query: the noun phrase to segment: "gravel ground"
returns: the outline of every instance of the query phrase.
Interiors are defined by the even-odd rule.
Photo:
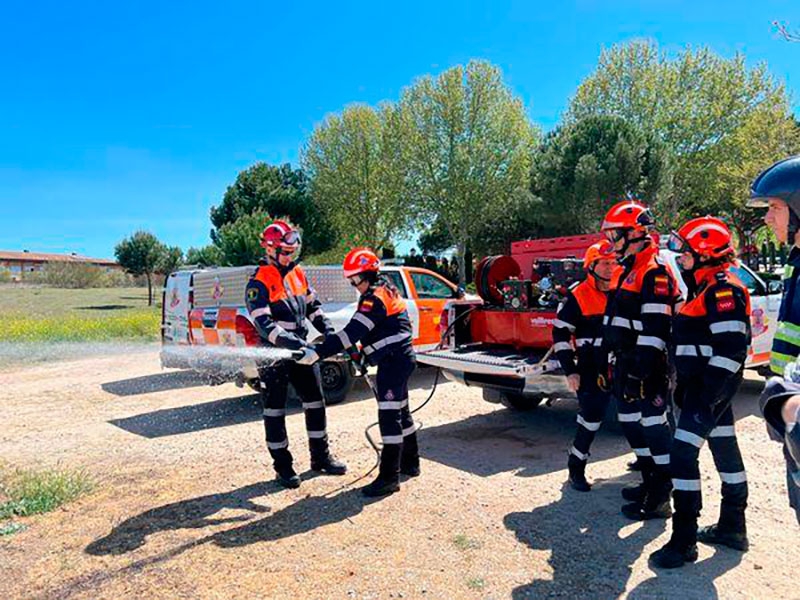
[[[157,354],[150,350],[1,371],[0,455],[8,464],[86,466],[99,482],[94,493],[54,513],[21,520],[29,529],[0,539],[0,598],[535,598],[550,597],[589,598],[797,598],[796,577],[785,559],[796,554],[798,526],[787,504],[780,446],[769,441],[757,413],[758,377],[746,381],[736,402],[738,429],[751,484],[749,519],[752,550],[746,554],[701,545],[699,562],[676,572],[653,572],[646,557],[669,538],[663,522],[633,523],[620,516],[620,488],[636,478],[624,470],[631,457],[617,425],[605,425],[595,443],[589,473],[596,485],[589,495],[564,489],[566,456],[574,428],[575,402],[565,401],[527,413],[516,413],[482,401],[480,391],[442,382],[433,401],[418,416],[422,422],[423,476],[404,483],[400,493],[379,501],[365,501],[349,483],[372,466],[375,457],[364,441],[363,430],[377,415],[367,387],[358,383],[349,401],[328,411],[333,450],[349,464],[351,472],[341,479],[310,474],[301,412],[295,407],[288,419],[290,439],[303,482],[300,490],[281,490],[270,478],[257,397],[230,384],[209,388],[187,373],[160,371]],[[706,449],[702,461],[706,510],[700,522],[716,519],[719,483]],[[421,370],[412,381],[411,405],[418,405],[429,393],[434,373]]]

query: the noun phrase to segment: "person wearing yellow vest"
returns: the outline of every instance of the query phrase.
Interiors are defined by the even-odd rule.
[[[266,227],[262,235],[261,245],[265,248],[266,255],[246,286],[246,306],[264,345],[299,350],[308,346],[306,318],[323,334],[333,332],[333,326],[324,314],[320,303],[301,266],[294,261],[301,247],[300,233],[286,221],[278,220]],[[279,483],[285,487],[298,488],[300,480],[293,468],[293,458],[289,450],[285,420],[288,386],[292,385],[302,401],[311,457],[311,469],[338,476],[346,473],[346,466],[331,455],[327,436],[325,403],[319,365],[301,365],[287,360],[259,370],[260,384],[267,443]]]
[[[361,294],[356,312],[347,325],[340,332],[328,334],[323,342],[305,351],[307,355],[297,361],[301,364],[310,364],[360,343],[363,356],[368,363],[377,367],[376,388],[378,404],[378,422],[382,441],[379,474],[374,481],[361,490],[368,497],[384,496],[399,491],[399,474],[416,477],[420,472],[416,427],[409,408],[408,393],[408,380],[415,368],[415,357],[412,344],[412,329],[405,302],[393,284],[379,275],[380,261],[375,253],[366,248],[356,248],[349,252],[343,263],[344,275]]]
[[[800,294],[798,288],[798,278],[800,278],[800,154],[778,162],[760,174],[752,184],[748,207],[769,208],[764,220],[779,242],[790,245],[791,249],[788,261],[784,268],[784,285],[783,296],[779,311],[777,328],[772,347],[770,365],[772,371],[777,375],[782,375],[787,364],[792,363],[800,353]]]

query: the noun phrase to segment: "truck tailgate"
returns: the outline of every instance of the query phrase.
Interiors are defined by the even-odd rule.
[[[457,349],[435,350],[417,354],[417,361],[422,364],[440,368],[448,378],[469,386],[488,387],[521,393],[550,395],[565,397],[573,395],[569,390],[557,361],[548,357],[546,351],[535,351],[521,352],[510,349],[489,348],[478,345],[468,345]]]
[[[526,369],[533,370],[545,355],[544,351],[533,353],[521,353],[515,350],[482,348],[478,346],[466,346],[457,349],[447,350],[434,350],[418,354],[417,358],[418,362],[443,369],[452,369],[474,373],[480,373],[500,375],[521,376]]]

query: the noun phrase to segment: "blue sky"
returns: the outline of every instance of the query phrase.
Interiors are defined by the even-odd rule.
[[[0,8],[0,248],[75,252],[109,258],[117,241],[137,228],[149,229],[166,242],[184,247],[208,244],[209,212],[239,171],[256,161],[296,162],[304,139],[325,115],[351,103],[394,99],[416,77],[476,58],[490,59],[504,69],[509,85],[522,97],[532,119],[546,130],[554,126],[580,81],[594,69],[601,49],[632,38],[654,38],[667,51],[706,44],[726,57],[742,50],[751,62],[762,61],[791,89],[796,114],[800,89],[800,46],[776,38],[770,22],[780,18],[800,27],[800,3],[734,0],[728,2],[623,0],[563,2],[317,2],[21,2],[13,0]]]

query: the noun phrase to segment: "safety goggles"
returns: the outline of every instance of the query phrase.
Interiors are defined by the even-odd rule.
[[[668,239],[667,244],[667,249],[674,252],[679,253],[683,253],[692,251],[689,245],[680,235],[679,236],[676,232],[672,231]]]
[[[282,244],[290,246],[295,246],[301,244],[301,237],[298,231],[293,230],[286,233],[282,238]]]
[[[613,244],[614,244],[625,236],[625,229],[623,228],[606,229],[603,232],[607,240]]]

